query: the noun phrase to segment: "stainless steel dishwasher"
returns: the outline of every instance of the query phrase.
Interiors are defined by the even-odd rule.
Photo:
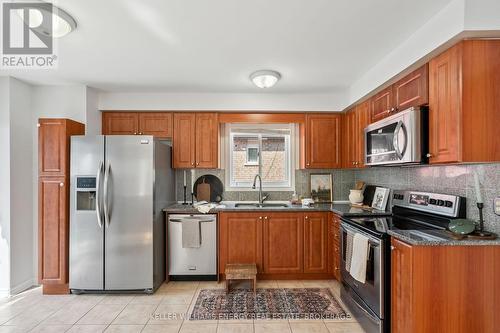
[[[168,262],[170,280],[217,280],[217,220],[216,215],[207,214],[205,215],[190,215],[172,214],[168,216]],[[199,219],[200,227],[200,237],[201,239],[200,246],[196,248],[184,248],[182,244],[182,218]]]

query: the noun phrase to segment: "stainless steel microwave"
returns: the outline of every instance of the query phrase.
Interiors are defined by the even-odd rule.
[[[427,108],[410,108],[374,123],[365,128],[365,165],[383,165],[416,164],[425,163],[428,146],[427,133]]]

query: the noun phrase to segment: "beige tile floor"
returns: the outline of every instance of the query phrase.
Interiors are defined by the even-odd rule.
[[[79,332],[83,333],[106,332],[136,332],[151,333],[155,332],[176,333],[256,333],[274,332],[303,333],[353,333],[364,332],[354,319],[338,320],[244,320],[192,321],[184,320],[185,315],[193,306],[200,288],[224,288],[224,284],[213,282],[171,282],[161,286],[154,295],[78,295],[50,296],[42,295],[39,287],[8,299],[0,299],[0,333],[45,332]],[[335,281],[272,281],[259,281],[257,286],[262,288],[283,287],[327,287],[339,298],[339,284]]]

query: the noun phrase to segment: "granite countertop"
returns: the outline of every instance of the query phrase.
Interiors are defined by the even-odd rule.
[[[410,244],[418,246],[489,246],[496,246],[500,245],[500,238],[493,240],[461,239],[463,240],[452,238],[446,231],[440,230],[402,230],[394,229],[387,232],[390,236]]]
[[[304,212],[311,211],[332,212],[341,216],[349,216],[353,217],[358,216],[386,216],[392,213],[385,211],[369,210],[353,207],[348,202],[337,202],[326,204],[316,204],[310,207],[304,207],[300,205],[292,205],[288,202],[286,207],[254,207],[248,206],[240,207],[236,207],[236,202],[221,202],[226,207],[222,208],[214,208],[208,213],[216,213],[222,211],[268,211],[287,212],[291,211]],[[197,210],[190,205],[183,205],[179,203],[173,203],[164,209],[165,213],[188,214],[200,214]],[[274,202],[265,202],[269,204]]]

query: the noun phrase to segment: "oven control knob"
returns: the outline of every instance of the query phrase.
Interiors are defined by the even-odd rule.
[[[440,206],[444,206],[445,204],[443,200],[438,200],[437,205]]]
[[[453,205],[454,204],[450,201],[445,201],[445,206],[448,207],[452,207]]]
[[[429,202],[431,205],[436,205],[437,202],[436,199],[430,199]]]

